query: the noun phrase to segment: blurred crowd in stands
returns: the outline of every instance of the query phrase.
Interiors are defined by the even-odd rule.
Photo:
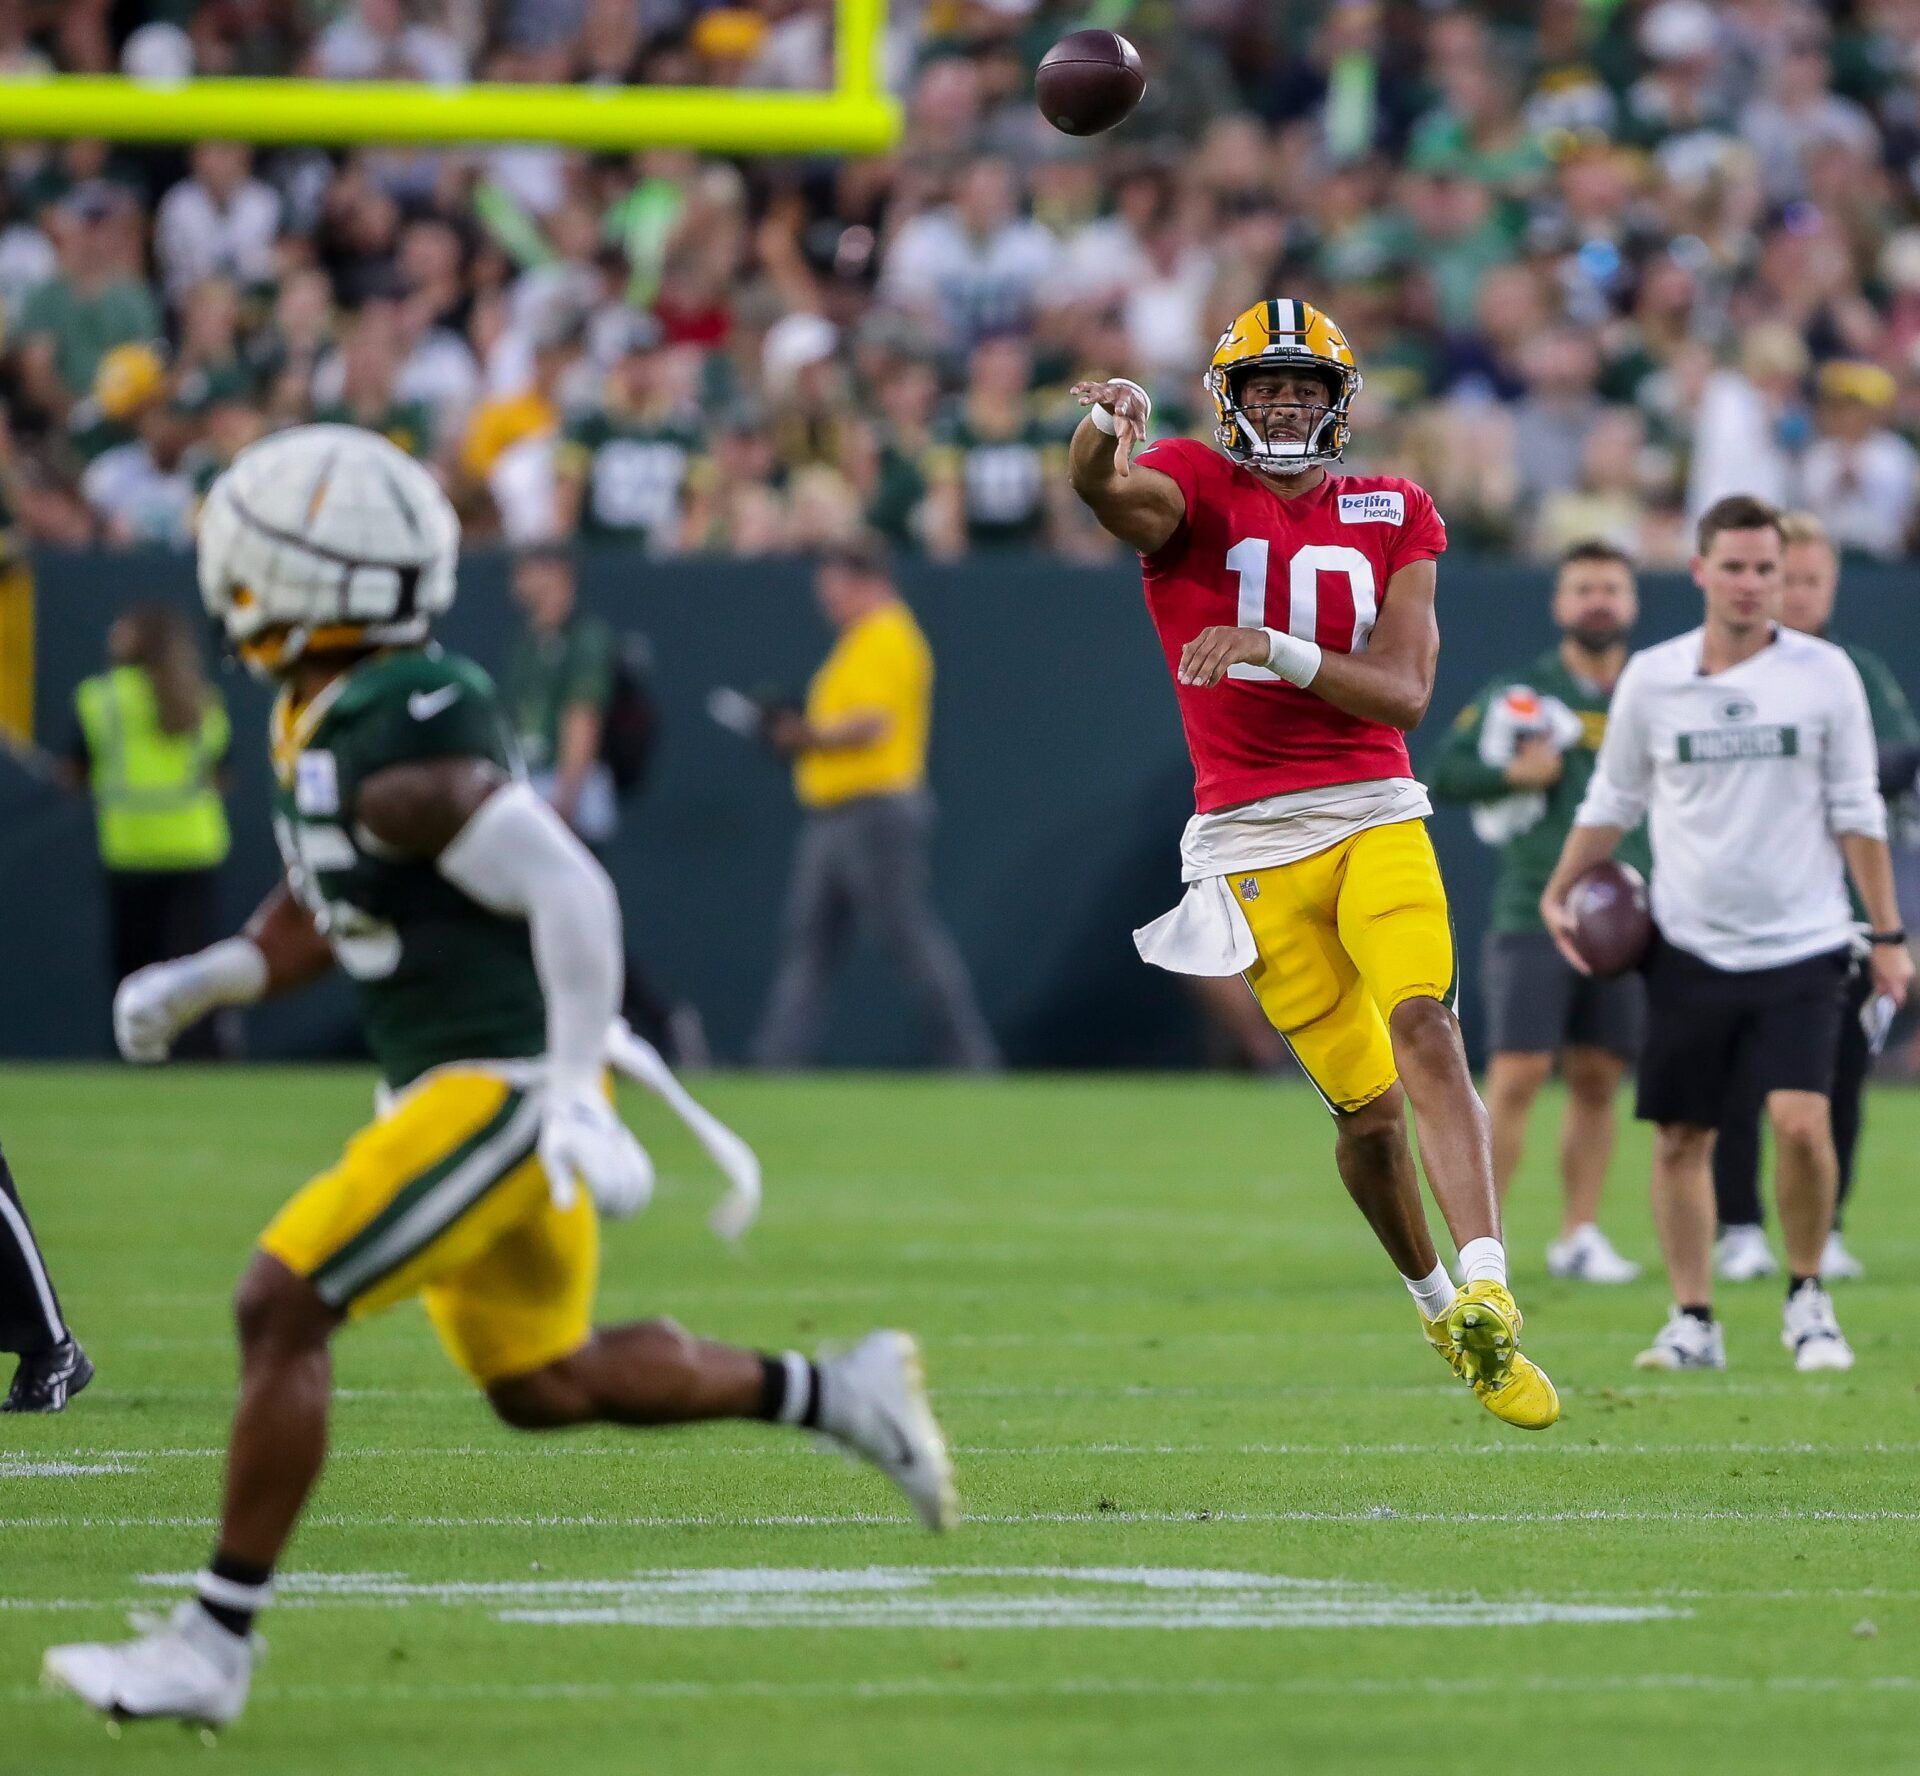
[[[572,153],[532,145],[469,151],[124,150],[93,142],[0,146],[0,506],[26,541],[185,544],[197,496],[234,452],[267,429],[316,418],[381,429],[440,473],[476,537],[601,540],[747,556],[815,547],[865,524],[938,557],[1016,543],[1096,557],[1112,546],[1077,513],[1060,472],[1076,377],[1129,374],[1153,390],[1158,429],[1208,431],[1200,371],[1224,322],[1263,295],[1300,295],[1330,310],[1355,344],[1365,375],[1350,463],[1422,480],[1463,545],[1552,556],[1573,538],[1606,537],[1652,565],[1685,559],[1688,517],[1732,489],[1816,510],[1845,550],[1889,559],[1915,547],[1920,435],[1920,0],[1524,0],[1456,6],[1389,0],[894,0],[885,61],[909,122],[890,158],[808,161]],[[0,0],[0,82],[50,69],[176,78],[184,72],[825,88],[831,75],[830,0],[159,0]],[[1031,70],[1054,37],[1089,22],[1125,31],[1147,62],[1148,97],[1124,127],[1089,142],[1058,136],[1034,111]]]

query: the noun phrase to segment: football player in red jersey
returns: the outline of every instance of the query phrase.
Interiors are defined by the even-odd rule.
[[[1336,1161],[1346,1186],[1414,1295],[1429,1340],[1497,1417],[1522,1428],[1545,1429],[1560,1413],[1552,1382],[1518,1350],[1522,1318],[1508,1289],[1486,1113],[1474,1089],[1453,1007],[1455,954],[1445,892],[1424,823],[1430,803],[1412,773],[1405,738],[1429,706],[1438,648],[1435,566],[1446,532],[1428,494],[1404,478],[1335,474],[1361,378],[1348,342],[1329,317],[1305,302],[1269,299],[1240,314],[1218,343],[1205,380],[1217,410],[1216,448],[1184,438],[1145,444],[1150,401],[1133,382],[1079,383],[1074,392],[1090,410],[1070,444],[1072,485],[1106,529],[1141,553],[1146,601],[1167,658],[1196,775],[1196,811],[1181,844],[1186,895],[1177,909],[1135,936],[1146,959],[1189,974],[1242,974],[1336,1118]],[[1459,1251],[1465,1282],[1457,1290],[1429,1234],[1402,1111],[1411,1101],[1428,1182]]]

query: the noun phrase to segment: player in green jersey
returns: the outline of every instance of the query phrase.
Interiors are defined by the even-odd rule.
[[[1604,981],[1578,976],[1554,945],[1541,920],[1538,903],[1592,774],[1638,607],[1633,563],[1610,543],[1588,542],[1568,550],[1556,569],[1551,611],[1562,638],[1551,651],[1491,681],[1460,714],[1426,772],[1434,797],[1470,803],[1479,835],[1502,854],[1482,963],[1489,1060],[1485,1095],[1492,1123],[1495,1184],[1503,1203],[1522,1158],[1532,1103],[1558,1063],[1568,1093],[1559,1146],[1562,1199],[1560,1234],[1547,1249],[1549,1271],[1557,1277],[1604,1283],[1632,1282],[1639,1268],[1617,1253],[1596,1218],[1614,1146],[1614,1105],[1625,1070],[1638,1052],[1643,1019],[1642,986],[1636,974]],[[1645,873],[1652,867],[1644,833],[1634,832],[1619,853]]]
[[[251,1625],[325,1458],[332,1336],[349,1320],[418,1295],[445,1347],[505,1422],[534,1431],[587,1422],[651,1425],[750,1417],[820,1430],[883,1469],[935,1529],[955,1514],[949,1458],[925,1394],[916,1345],[905,1333],[875,1332],[842,1355],[762,1354],[695,1339],[667,1320],[594,1328],[599,1216],[631,1214],[649,1199],[652,1168],[609,1101],[608,1050],[633,1046],[615,1022],[621,982],[620,914],[613,887],[593,857],[520,777],[490,682],[475,665],[430,646],[429,624],[452,603],[459,524],[428,472],[383,438],[354,428],[310,425],[244,450],[210,493],[198,543],[202,596],[243,661],[280,682],[271,735],[283,879],[242,936],[128,977],[115,1004],[116,1035],[129,1060],[160,1061],[179,1032],[217,1005],[251,1002],[340,968],[351,978],[382,1079],[377,1119],[289,1201],[262,1236],[235,1298],[242,1361],[219,1536],[196,1595],[137,1640],[51,1648],[45,1673],[108,1715],[225,1723],[243,1708],[257,1649]]]

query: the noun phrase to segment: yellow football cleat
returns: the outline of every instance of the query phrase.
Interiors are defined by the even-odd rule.
[[[1444,1317],[1423,1323],[1427,1339],[1495,1416],[1517,1428],[1536,1430],[1551,1426],[1560,1416],[1558,1395],[1549,1377],[1517,1348],[1523,1318],[1509,1291],[1500,1284],[1484,1282],[1462,1287]]]

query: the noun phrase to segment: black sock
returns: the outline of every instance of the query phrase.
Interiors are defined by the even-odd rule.
[[[206,1571],[201,1575],[198,1601],[203,1609],[223,1628],[241,1638],[248,1636],[255,1615],[266,1600],[272,1574],[272,1569],[217,1550]],[[256,1594],[250,1599],[244,1595],[250,1592]]]
[[[1790,1300],[1804,1286],[1810,1284],[1816,1287],[1820,1286],[1818,1275],[1790,1275],[1787,1287],[1787,1295]]]
[[[1714,1322],[1714,1313],[1710,1305],[1681,1305],[1680,1312],[1684,1315],[1710,1325]]]
[[[821,1386],[818,1365],[796,1353],[769,1355],[763,1353],[760,1358],[762,1366],[762,1383],[755,1416],[768,1421],[793,1424],[808,1428],[818,1428]]]

